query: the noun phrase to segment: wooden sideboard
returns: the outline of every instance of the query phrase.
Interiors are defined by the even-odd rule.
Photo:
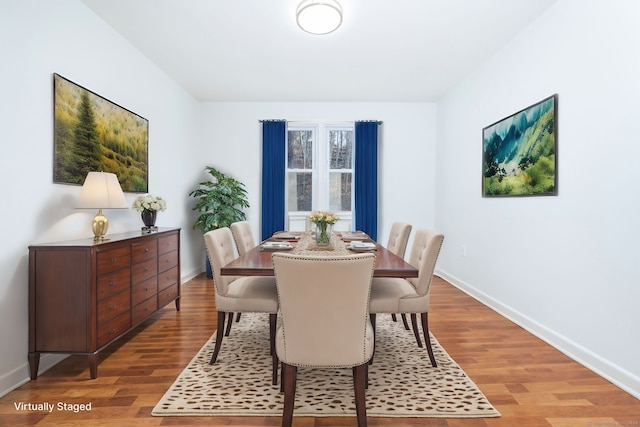
[[[109,240],[98,242],[88,239],[33,245],[29,246],[29,355],[30,375],[32,380],[37,378],[41,353],[57,353],[84,354],[88,356],[91,379],[97,378],[98,352],[139,324],[152,314],[174,300],[176,309],[180,310],[180,228],[161,228],[156,232],[145,234],[134,232],[108,235]]]

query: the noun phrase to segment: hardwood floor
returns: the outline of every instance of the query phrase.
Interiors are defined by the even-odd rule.
[[[441,279],[437,277],[433,284],[429,319],[431,330],[446,350],[461,366],[500,412],[503,417],[484,419],[391,418],[369,418],[369,426],[449,426],[453,427],[506,426],[530,427],[551,426],[613,426],[640,427],[640,401],[575,362]],[[97,379],[90,380],[86,357],[71,356],[42,375],[35,381],[31,381],[0,399],[0,426],[86,426],[280,426],[280,417],[151,417],[150,411],[170,385],[214,331],[216,318],[213,297],[212,282],[202,275],[184,284],[180,313],[170,304],[101,355]],[[356,426],[356,418],[295,418],[294,425],[299,427]],[[22,402],[34,404],[48,402],[57,406],[53,412],[19,410],[15,407]],[[91,404],[91,411],[58,411],[58,402],[69,404]]]

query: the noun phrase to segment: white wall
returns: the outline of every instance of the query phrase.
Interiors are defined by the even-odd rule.
[[[260,197],[261,167],[261,119],[285,119],[291,121],[330,121],[377,120],[383,121],[379,144],[380,173],[379,178],[379,239],[385,243],[393,221],[406,221],[417,227],[434,227],[435,167],[435,105],[430,103],[235,103],[203,103],[201,122],[206,123],[202,139],[208,142],[202,151],[201,170],[206,163],[230,174],[246,184],[251,207],[247,212],[247,217],[259,238],[261,205]]]
[[[640,198],[636,162],[640,155],[637,126],[640,109],[640,28],[636,23],[640,12],[640,3],[621,0],[605,1],[561,0],[438,103],[438,118],[436,224],[446,237],[438,268],[444,276],[636,396],[640,396],[640,344],[637,329],[640,324],[640,270],[638,256]],[[481,198],[481,128],[555,93],[559,93],[558,154],[559,195],[555,197],[513,198]],[[461,256],[463,244],[467,249],[467,257]]]
[[[193,249],[191,224],[193,219],[187,194],[191,189],[190,177],[195,175],[192,165],[197,157],[197,102],[82,4],[76,0],[39,1],[35,0],[0,0],[0,48],[3,63],[0,69],[0,123],[2,147],[0,166],[6,189],[0,209],[0,225],[3,242],[0,246],[0,384],[0,396],[28,378],[27,356],[28,348],[28,246],[34,243],[92,237],[90,224],[95,212],[73,209],[81,187],[52,183],[53,149],[53,72],[57,73],[150,120],[149,160],[150,164],[149,190],[168,199],[168,210],[159,214],[158,225],[183,227],[182,273],[184,278],[201,271],[201,254],[197,245]],[[139,214],[132,210],[104,211],[110,221],[110,233],[142,227]],[[60,358],[44,355],[41,364],[43,369]],[[132,202],[135,195],[127,193],[127,201]]]

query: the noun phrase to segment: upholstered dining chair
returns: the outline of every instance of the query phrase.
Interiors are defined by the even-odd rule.
[[[387,249],[399,257],[404,258],[406,250],[409,237],[412,229],[412,225],[407,223],[401,222],[396,222],[392,224],[392,226],[389,235],[387,245]]]
[[[395,222],[392,224],[387,243],[387,249],[399,257],[404,258],[408,241],[412,228],[411,224],[403,222]],[[405,314],[402,314],[403,323],[406,329],[409,330],[409,328]],[[392,317],[393,321],[396,321],[396,314],[392,312]]]
[[[275,354],[275,334],[278,305],[278,298],[274,277],[260,276],[224,276],[220,274],[221,268],[235,258],[235,253],[233,237],[229,228],[225,227],[205,233],[204,238],[206,249],[212,268],[215,293],[215,303],[218,314],[216,341],[210,364],[215,363],[222,344],[226,313],[233,313],[256,312],[269,314],[270,338],[270,347],[271,355]],[[277,363],[272,366],[272,383],[277,384]],[[233,316],[229,316],[230,323]]]
[[[375,329],[375,316],[379,313],[397,313],[410,314],[411,316],[413,330],[418,346],[422,347],[415,314],[420,313],[424,339],[425,343],[432,366],[436,368],[437,364],[434,356],[429,336],[428,319],[430,288],[436,263],[444,238],[443,234],[427,229],[418,229],[415,234],[408,262],[418,269],[418,278],[376,278],[372,284],[370,304],[371,321]]]
[[[256,242],[249,221],[239,221],[231,224],[230,227],[239,255],[242,255],[248,251],[256,246]]]
[[[240,256],[244,254],[256,246],[256,241],[249,222],[247,221],[238,221],[230,224],[230,229],[235,242],[237,251]],[[229,319],[225,335],[228,336],[231,328],[232,323],[233,313],[229,313]],[[237,313],[236,318],[236,322],[239,322],[241,317],[241,313]]]
[[[371,283],[376,256],[370,253],[331,257],[305,256],[283,253],[273,253],[272,258],[276,280],[280,307],[276,337],[276,356],[282,363],[283,384],[285,393],[282,426],[291,426],[294,406],[298,367],[352,368],[353,372],[356,410],[359,427],[367,426],[365,393],[368,363],[373,353],[373,329],[370,322],[368,306]]]

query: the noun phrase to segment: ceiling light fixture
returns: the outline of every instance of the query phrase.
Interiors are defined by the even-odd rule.
[[[342,24],[342,9],[339,3],[335,0],[305,0],[299,4],[296,13],[296,20],[299,27],[304,31],[312,34],[319,35],[327,34],[336,30]]]

